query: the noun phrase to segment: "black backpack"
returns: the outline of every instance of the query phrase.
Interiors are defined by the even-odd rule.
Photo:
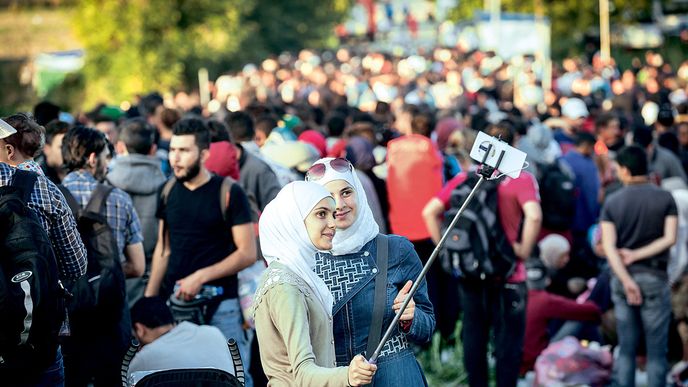
[[[87,274],[77,281],[68,284],[67,288],[73,294],[67,304],[72,328],[75,332],[91,331],[99,322],[110,325],[121,320],[126,298],[125,278],[120,261],[120,256],[114,232],[108,224],[106,216],[106,199],[114,187],[98,184],[85,208],[81,208],[74,197],[65,186],[59,186],[74,214],[79,232],[86,248],[88,257]]]
[[[36,376],[55,360],[58,343],[58,336],[65,313],[63,295],[59,283],[57,264],[50,240],[46,231],[38,220],[37,215],[26,205],[38,176],[33,173],[17,169],[11,186],[0,187],[0,378],[7,384],[8,378]]]
[[[516,257],[510,244],[501,226],[497,210],[497,188],[499,184],[497,180],[488,180],[483,182],[464,212],[453,229],[449,230],[447,239],[440,252],[440,261],[444,270],[455,277],[459,277],[468,281],[486,281],[503,282],[513,273],[516,262]],[[450,199],[451,208],[447,211],[441,229],[444,234],[480,177],[470,172],[467,179],[452,191]]]
[[[556,161],[552,164],[538,164],[538,182],[541,199],[541,205],[543,216],[543,227],[553,231],[564,231],[568,230],[572,227],[574,220],[576,208],[576,192],[573,174],[559,161]]]

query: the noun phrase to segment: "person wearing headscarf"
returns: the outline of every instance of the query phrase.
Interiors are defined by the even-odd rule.
[[[299,181],[287,184],[266,207],[259,221],[262,252],[269,266],[263,275],[254,300],[254,315],[262,365],[270,386],[356,386],[369,384],[377,367],[368,364],[362,356],[355,356],[347,367],[336,367],[332,330],[332,312],[333,296],[324,282],[313,271],[315,252],[331,249],[335,231],[334,216],[334,201],[329,192],[317,184]]]
[[[383,319],[380,332],[373,332],[381,337],[400,308],[416,278],[422,270],[422,264],[412,245],[406,238],[394,235],[384,236],[379,235],[379,228],[368,205],[366,194],[352,165],[345,159],[324,158],[316,162],[307,172],[307,180],[323,185],[335,199],[335,218],[337,229],[331,252],[317,252],[314,270],[332,292],[334,304],[332,309],[335,346],[337,365],[345,365],[357,354],[364,352],[369,346],[369,339],[374,310],[382,307]],[[377,361],[378,369],[373,382],[378,386],[392,386],[399,385],[418,386],[427,385],[423,372],[408,342],[420,344],[430,341],[435,325],[433,310],[427,292],[427,286],[424,278],[416,293],[400,317],[400,321],[384,346]],[[376,277],[379,273],[378,242],[387,244],[388,256],[385,305],[374,306]],[[378,343],[372,342],[371,347],[376,347]]]

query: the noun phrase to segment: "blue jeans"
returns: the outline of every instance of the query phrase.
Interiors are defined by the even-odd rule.
[[[238,345],[244,367],[245,383],[245,387],[253,387],[252,379],[248,370],[250,364],[251,348],[251,343],[254,332],[251,330],[243,330],[243,318],[242,313],[238,299],[228,299],[221,302],[210,323],[210,325],[217,327],[224,335],[226,339],[234,338]]]
[[[619,340],[619,355],[614,365],[614,369],[616,385],[622,387],[635,387],[636,353],[641,336],[644,331],[647,350],[647,371],[649,387],[663,387],[667,384],[665,380],[668,370],[667,355],[669,326],[671,317],[670,291],[667,279],[648,273],[637,273],[632,276],[641,290],[643,302],[640,306],[629,306],[626,301],[625,293],[622,285],[616,277],[612,281],[612,296]]]
[[[65,378],[62,353],[60,348],[58,346],[55,362],[48,367],[46,369],[38,382],[35,386],[38,387],[63,387]]]

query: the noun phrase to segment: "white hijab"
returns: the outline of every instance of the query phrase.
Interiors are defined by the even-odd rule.
[[[313,270],[315,263],[315,255],[318,250],[311,241],[305,225],[304,220],[319,201],[327,197],[331,197],[330,193],[320,185],[313,183],[301,181],[288,183],[265,208],[259,220],[259,229],[261,250],[268,264],[277,261],[285,265],[309,285],[329,316],[332,316],[333,297],[323,280],[317,276]]]
[[[332,255],[342,255],[354,253],[360,251],[363,246],[378,235],[379,231],[379,227],[368,204],[365,191],[356,173],[352,173],[352,171],[342,172],[336,171],[329,166],[329,161],[334,158],[322,158],[313,164],[326,164],[326,171],[323,177],[313,182],[323,185],[336,180],[344,180],[353,188],[356,196],[357,210],[356,218],[353,224],[345,230],[337,229],[333,242]]]

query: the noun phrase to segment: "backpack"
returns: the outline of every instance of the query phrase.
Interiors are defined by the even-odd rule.
[[[465,280],[503,282],[513,273],[517,260],[515,254],[502,229],[497,210],[497,194],[498,180],[486,180],[480,187],[457,222],[455,227],[448,231],[448,236],[440,251],[440,260],[443,270],[455,277],[460,277]],[[448,227],[480,178],[475,174],[469,172],[467,179],[452,191],[450,199],[450,208],[446,213],[441,229],[442,233],[447,232]]]
[[[568,230],[572,227],[574,220],[576,208],[576,191],[574,182],[574,178],[568,168],[562,165],[560,160],[550,164],[538,164],[538,182],[541,199],[541,205],[543,216],[543,227],[553,231],[564,231]]]
[[[98,184],[93,192],[87,205],[82,209],[70,191],[64,185],[60,187],[76,219],[78,230],[86,248],[88,257],[87,274],[76,281],[69,283],[67,287],[72,295],[67,304],[71,323],[74,331],[90,330],[99,323],[110,325],[121,320],[126,298],[125,277],[121,266],[119,250],[114,233],[107,221],[106,214],[106,199],[114,187]]]
[[[7,382],[6,377],[17,376],[17,370],[34,370],[27,373],[22,372],[23,377],[42,371],[55,360],[58,343],[58,335],[65,313],[62,293],[59,282],[57,264],[49,237],[35,214],[27,205],[31,193],[37,178],[37,174],[17,169],[11,186],[0,187],[0,317],[0,376]]]

